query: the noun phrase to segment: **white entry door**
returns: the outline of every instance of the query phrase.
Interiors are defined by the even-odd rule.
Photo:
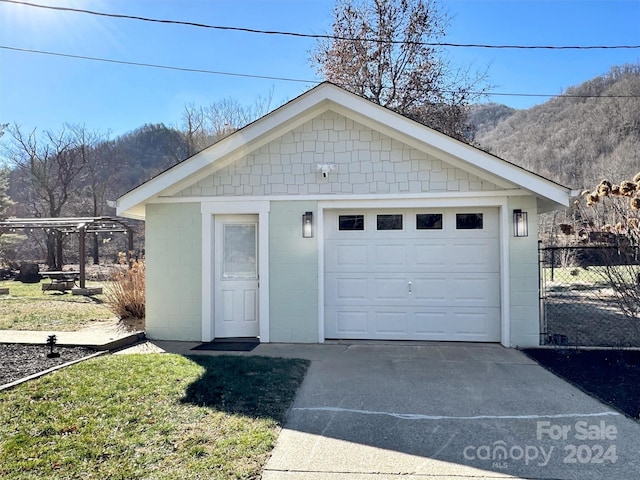
[[[259,337],[258,300],[259,274],[258,269],[258,215],[215,215],[214,249],[215,249],[214,286],[214,334],[216,338],[233,337]]]

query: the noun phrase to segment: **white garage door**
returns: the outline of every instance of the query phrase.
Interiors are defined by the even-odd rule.
[[[458,208],[434,210],[392,210],[328,211],[325,215],[325,337],[339,339],[441,340],[500,342],[499,222],[497,209]]]

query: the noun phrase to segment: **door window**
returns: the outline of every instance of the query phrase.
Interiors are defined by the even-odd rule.
[[[223,224],[223,258],[222,279],[257,279],[257,240],[256,236],[257,232],[256,224]]]

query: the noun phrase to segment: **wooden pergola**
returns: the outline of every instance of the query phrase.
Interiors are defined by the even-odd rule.
[[[86,235],[104,233],[126,233],[128,240],[128,249],[127,256],[133,249],[133,229],[123,221],[110,217],[100,216],[102,217],[70,217],[48,218],[10,218],[0,222],[0,231],[13,233],[19,230],[28,230],[41,229],[48,233],[53,232],[61,237],[64,235],[79,234],[79,274],[80,288],[84,289],[86,285],[86,271],[85,267],[86,249]],[[62,258],[62,243],[58,242],[58,258]]]

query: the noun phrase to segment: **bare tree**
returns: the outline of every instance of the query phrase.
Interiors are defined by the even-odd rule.
[[[13,203],[8,194],[9,182],[9,171],[6,167],[4,168],[0,168],[0,220],[5,220],[7,212],[9,208]]]
[[[258,96],[252,105],[243,105],[231,97],[216,101],[205,107],[201,107],[190,104],[185,107],[182,119],[182,130],[189,152],[189,156],[201,150],[268,113],[271,107],[273,95],[272,89],[266,97]]]
[[[10,172],[8,168],[0,168],[0,220],[5,220],[9,211],[9,209],[14,203],[8,195]],[[0,256],[4,256],[9,245],[13,243],[11,239],[16,237],[13,235],[9,235],[8,237],[2,232],[0,232]]]
[[[249,123],[252,119],[251,109],[243,106],[233,99],[229,98],[214,102],[204,109],[209,128],[212,135],[216,140],[223,138],[238,129]]]
[[[481,97],[486,88],[483,75],[469,76],[469,72],[453,70],[437,47],[432,45],[444,37],[449,18],[438,8],[435,0],[338,0],[334,9],[333,38],[319,42],[310,59],[320,73],[329,81],[361,96],[447,134],[461,139],[466,137],[469,129],[466,120],[469,103]]]
[[[14,203],[10,198],[8,194],[10,171],[5,167],[0,169],[0,221],[5,219],[10,208]],[[0,232],[0,257],[4,258],[8,250],[12,250],[17,242],[19,241],[16,235],[12,234],[6,235]],[[2,133],[2,129],[3,125],[0,125],[0,137]]]
[[[77,194],[78,181],[81,172],[87,163],[88,147],[82,143],[78,135],[78,129],[63,128],[60,132],[47,131],[39,136],[35,130],[25,135],[16,124],[7,130],[13,139],[8,152],[14,167],[14,173],[19,177],[22,187],[16,192],[15,199],[27,210],[26,214],[38,217],[61,217],[68,202]],[[46,242],[47,265],[51,268],[61,269],[61,238],[52,231],[47,233]]]
[[[77,126],[72,129],[78,144],[84,146],[85,158],[85,165],[78,180],[82,190],[82,194],[78,201],[80,202],[73,213],[87,215],[94,217],[103,216],[107,205],[107,198],[115,196],[111,189],[118,170],[114,167],[114,143],[98,132],[90,132],[83,126]],[[97,235],[93,235],[92,241],[93,245],[93,264],[99,264],[99,239]]]
[[[193,104],[185,105],[182,117],[183,131],[187,148],[187,157],[189,157],[206,147],[209,143],[209,135],[207,131],[205,115],[203,107],[198,107]]]

